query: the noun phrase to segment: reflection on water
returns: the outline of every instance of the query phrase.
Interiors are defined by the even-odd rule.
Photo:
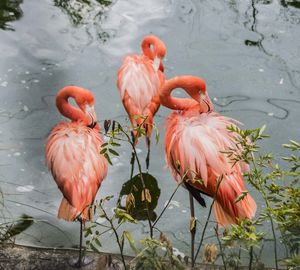
[[[14,30],[8,23],[19,19],[22,17],[23,13],[21,7],[20,9],[20,4],[24,1],[22,0],[1,0],[0,3],[0,28],[6,30]]]
[[[62,0],[54,0],[54,5],[59,7],[66,13],[67,13],[70,18],[72,23],[75,25],[84,24],[90,21],[91,17],[94,17],[91,19],[96,19],[98,16],[98,20],[104,14],[105,8],[109,6],[112,2],[113,1],[107,0],[72,0],[68,1]]]
[[[109,10],[109,6],[114,2],[111,0],[72,0],[68,1],[62,0],[54,0],[54,5],[62,9],[64,13],[66,13],[70,19],[72,24],[75,26],[86,25],[93,24],[96,29],[96,36],[99,41],[106,42],[111,36],[111,34],[101,28],[101,24],[106,17],[105,13]],[[86,32],[91,38],[92,34],[87,26]]]
[[[245,41],[245,45],[248,46],[256,46],[266,54],[270,56],[272,55],[266,51],[262,43],[263,42],[265,38],[264,35],[257,30],[257,20],[258,10],[256,7],[257,0],[251,0],[251,4],[249,8],[246,12],[246,17],[247,17],[251,18],[248,20],[251,21],[250,26],[250,30],[255,33],[259,36],[257,40],[253,40],[247,39]],[[269,4],[273,2],[271,1],[265,1],[265,0],[260,2],[262,2],[262,4]]]
[[[296,0],[292,1],[294,0],[289,1],[289,0],[288,1],[284,0],[279,1],[281,2],[281,5],[285,7],[292,6],[292,7],[300,9],[300,4],[299,0]]]

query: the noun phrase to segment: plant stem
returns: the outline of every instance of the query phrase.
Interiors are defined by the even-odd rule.
[[[249,261],[249,270],[253,269],[252,268],[253,256],[253,248],[251,245],[249,253],[250,258]]]
[[[215,199],[213,199],[213,201],[210,207],[208,216],[205,223],[202,233],[200,242],[196,253],[194,259],[194,264],[196,261],[197,257],[199,253],[203,242],[206,229],[208,225],[209,220],[211,215],[213,205],[215,201]]]
[[[239,247],[238,260],[237,264],[237,268],[234,268],[238,270],[241,258],[241,254],[242,250],[241,245]]]
[[[275,266],[276,270],[278,270],[278,262],[277,247],[277,241],[275,231],[273,220],[271,216],[269,216],[271,224],[272,231],[274,242],[274,250],[275,262]]]
[[[227,270],[226,263],[225,259],[224,254],[223,248],[219,237],[218,230],[218,225],[215,227],[214,228],[216,235],[219,246],[222,259],[224,268],[224,270]]]
[[[212,211],[213,206],[215,202],[218,191],[221,183],[223,179],[223,175],[221,175],[219,179],[216,179],[217,183],[217,188],[215,194],[213,198],[213,200],[210,206],[208,216],[205,223],[202,233],[201,238],[199,245],[199,246],[195,255],[194,262],[196,262],[197,257],[199,253],[203,242],[206,229],[208,225],[209,221]]]
[[[135,146],[135,142],[134,141],[130,139],[129,135],[125,132],[119,123],[118,122],[121,131],[126,137],[128,141],[131,146],[136,159],[139,171],[140,177],[142,183],[144,195],[144,198],[146,198],[146,188],[145,183],[143,178],[142,169],[138,156],[136,150]],[[153,228],[150,217],[149,207],[147,199],[144,201],[146,202],[147,214],[148,221],[150,232],[150,237],[153,238]]]
[[[196,229],[195,214],[194,203],[193,198],[191,193],[189,191],[190,203],[191,221],[190,225],[191,241],[191,256],[192,268],[193,268],[195,263],[194,258],[195,240]],[[192,228],[192,226],[194,222],[194,226]]]
[[[132,179],[134,171],[135,156],[133,151],[132,150],[132,155],[130,163],[131,164],[131,168],[130,179]]]
[[[123,247],[120,241],[119,236],[117,230],[114,225],[112,219],[109,218],[106,212],[102,206],[101,203],[99,205],[101,209],[102,210],[106,220],[110,223],[111,228],[113,231],[115,235],[117,242],[117,243],[119,247],[122,260],[123,265],[125,270],[127,270],[127,268],[123,252]]]
[[[82,230],[83,228],[82,224],[83,222],[81,218],[79,219],[80,223],[80,238],[79,253],[79,258],[77,263],[79,268],[81,268],[82,260]]]
[[[273,237],[274,243],[274,248],[275,266],[276,270],[278,270],[278,261],[277,246],[277,242],[274,225],[273,219],[271,215],[268,210],[268,216],[270,220]],[[267,209],[271,209],[270,208],[270,205],[267,196],[261,183],[261,181],[259,181],[259,190],[265,202]],[[251,160],[254,167],[255,174],[258,175],[259,173],[257,169],[256,162],[256,161],[253,151],[251,154],[252,160]]]
[[[150,161],[150,138],[147,137],[146,140],[147,147],[148,151],[147,150],[146,165],[146,170],[148,173]]]
[[[152,227],[154,227],[160,219],[162,215],[163,215],[170,203],[173,198],[179,187],[180,185],[181,187],[182,182],[180,182],[177,186],[175,190],[173,192],[166,205],[163,209],[159,216],[158,217],[152,225]]]

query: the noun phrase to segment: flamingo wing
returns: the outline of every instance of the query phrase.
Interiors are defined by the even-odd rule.
[[[165,142],[166,161],[174,176],[179,181],[185,174],[188,179],[193,179],[197,176],[203,180],[203,185],[197,182],[191,184],[193,187],[213,197],[217,189],[217,179],[222,176],[223,179],[218,190],[215,208],[216,217],[219,223],[223,225],[236,222],[236,218],[250,218],[254,216],[256,209],[256,205],[249,193],[243,200],[236,204],[234,202],[238,195],[245,190],[241,167],[239,163],[233,164],[229,159],[222,151],[236,148],[235,144],[234,135],[227,130],[227,126],[235,125],[236,121],[230,118],[225,117],[215,112],[198,114],[200,112],[189,111],[184,112],[173,112],[170,116],[167,122],[167,128]]]
[[[118,86],[123,104],[133,124],[140,124],[141,119],[133,119],[132,116],[148,116],[146,122],[152,126],[153,121],[153,117],[159,108],[160,104],[159,97],[159,89],[164,80],[163,72],[155,70],[152,59],[151,61],[147,56],[132,55],[125,58],[121,67],[118,72],[117,86]]]
[[[63,122],[55,126],[49,135],[46,147],[46,156],[47,164],[56,182],[64,197],[61,204],[59,212],[59,217],[69,220],[74,220],[80,213],[83,219],[89,219],[88,214],[89,214],[88,207],[92,204],[102,181],[106,175],[107,171],[107,162],[104,157],[99,154],[101,145],[103,141],[98,132],[79,123],[69,123]]]

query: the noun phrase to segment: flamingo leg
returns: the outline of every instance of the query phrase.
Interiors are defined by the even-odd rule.
[[[68,264],[72,267],[76,268],[80,268],[85,265],[86,265],[84,260],[82,258],[82,236],[83,226],[83,222],[81,218],[78,218],[78,219],[80,223],[80,238],[79,249],[79,253],[78,258],[73,258],[73,257],[69,259]]]
[[[190,211],[191,215],[190,224],[191,242],[191,257],[192,267],[194,267],[194,263],[195,242],[196,226],[195,217],[194,200],[192,195],[189,191],[190,205]]]
[[[132,154],[130,162],[131,166],[130,180],[131,179],[132,179],[134,171],[135,158],[135,154],[134,150],[132,150]],[[135,137],[133,132],[131,132],[132,140],[132,141],[135,146]]]
[[[135,157],[134,151],[132,151],[131,162],[130,160],[131,168],[130,179],[132,179],[134,171]]]
[[[82,219],[80,218],[79,217],[80,227],[80,238],[79,249],[79,253],[78,258],[70,258],[68,262],[68,264],[72,267],[76,268],[80,268],[90,264],[93,262],[93,259],[89,257],[83,256],[82,247],[83,223]]]
[[[147,137],[146,140],[147,148],[148,148],[146,160],[146,168],[147,172],[148,172],[150,161],[150,145],[151,141],[150,143],[150,138]]]
[[[83,223],[81,218],[79,219],[80,223],[80,237],[79,252],[79,258],[77,263],[77,267],[80,268],[81,268],[82,260],[82,230],[83,230],[82,226],[83,228],[82,223]]]

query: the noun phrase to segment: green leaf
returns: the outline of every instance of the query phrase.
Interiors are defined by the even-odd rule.
[[[116,156],[120,156],[119,155],[115,150],[111,149],[109,149],[109,152],[114,155]]]
[[[32,217],[25,214],[23,214],[16,222],[12,223],[12,224],[6,231],[4,235],[0,235],[3,240],[7,240],[14,236],[15,236],[21,233],[27,229],[33,224],[34,220]]]
[[[266,125],[263,125],[259,130],[259,136],[261,136],[264,131],[266,127]]]
[[[244,198],[248,193],[247,189],[246,191],[241,192],[241,193],[234,201],[234,203],[238,203],[240,201],[244,199]]]
[[[126,205],[121,205],[121,200],[123,196],[127,196],[131,193],[134,197],[134,205],[132,205],[128,211],[133,218],[137,220],[148,220],[148,215],[147,206],[148,204],[149,215],[151,220],[154,221],[156,218],[156,214],[154,211],[157,206],[161,191],[159,189],[157,180],[153,176],[148,173],[141,173],[144,180],[145,187],[143,187],[142,181],[139,173],[132,178],[125,183],[124,183],[120,192],[118,202],[118,206],[123,209],[126,209]],[[142,196],[143,191],[144,193],[144,188],[148,190],[146,194],[147,198]]]
[[[114,196],[113,195],[109,195],[107,196],[102,199],[103,201],[107,201],[111,200]]]
[[[98,238],[94,238],[94,242],[100,247],[102,247],[100,240]]]
[[[99,248],[92,242],[91,241],[90,245],[89,245],[92,250],[98,253],[100,252]]]
[[[119,219],[118,222],[119,223],[123,223],[127,221],[131,223],[136,223],[136,220],[128,213],[123,209],[119,208],[115,208],[114,210],[115,214],[115,217]]]
[[[110,165],[113,165],[109,156],[107,153],[104,153],[104,157],[106,158]]]
[[[107,152],[107,148],[103,148],[102,150],[101,148],[100,154],[105,154]]]
[[[123,231],[123,234],[126,239],[127,239],[130,246],[132,250],[136,253],[138,252],[137,247],[136,249],[135,244],[131,234],[129,231]]]
[[[92,232],[91,227],[88,227],[84,229],[84,236],[85,238],[89,236],[90,235],[92,235]]]
[[[111,142],[111,145],[117,147],[121,146],[121,144],[115,142]]]
[[[153,128],[155,132],[155,136],[156,144],[160,143],[159,142],[160,135],[159,132],[158,127],[157,129],[156,125],[154,125]]]

